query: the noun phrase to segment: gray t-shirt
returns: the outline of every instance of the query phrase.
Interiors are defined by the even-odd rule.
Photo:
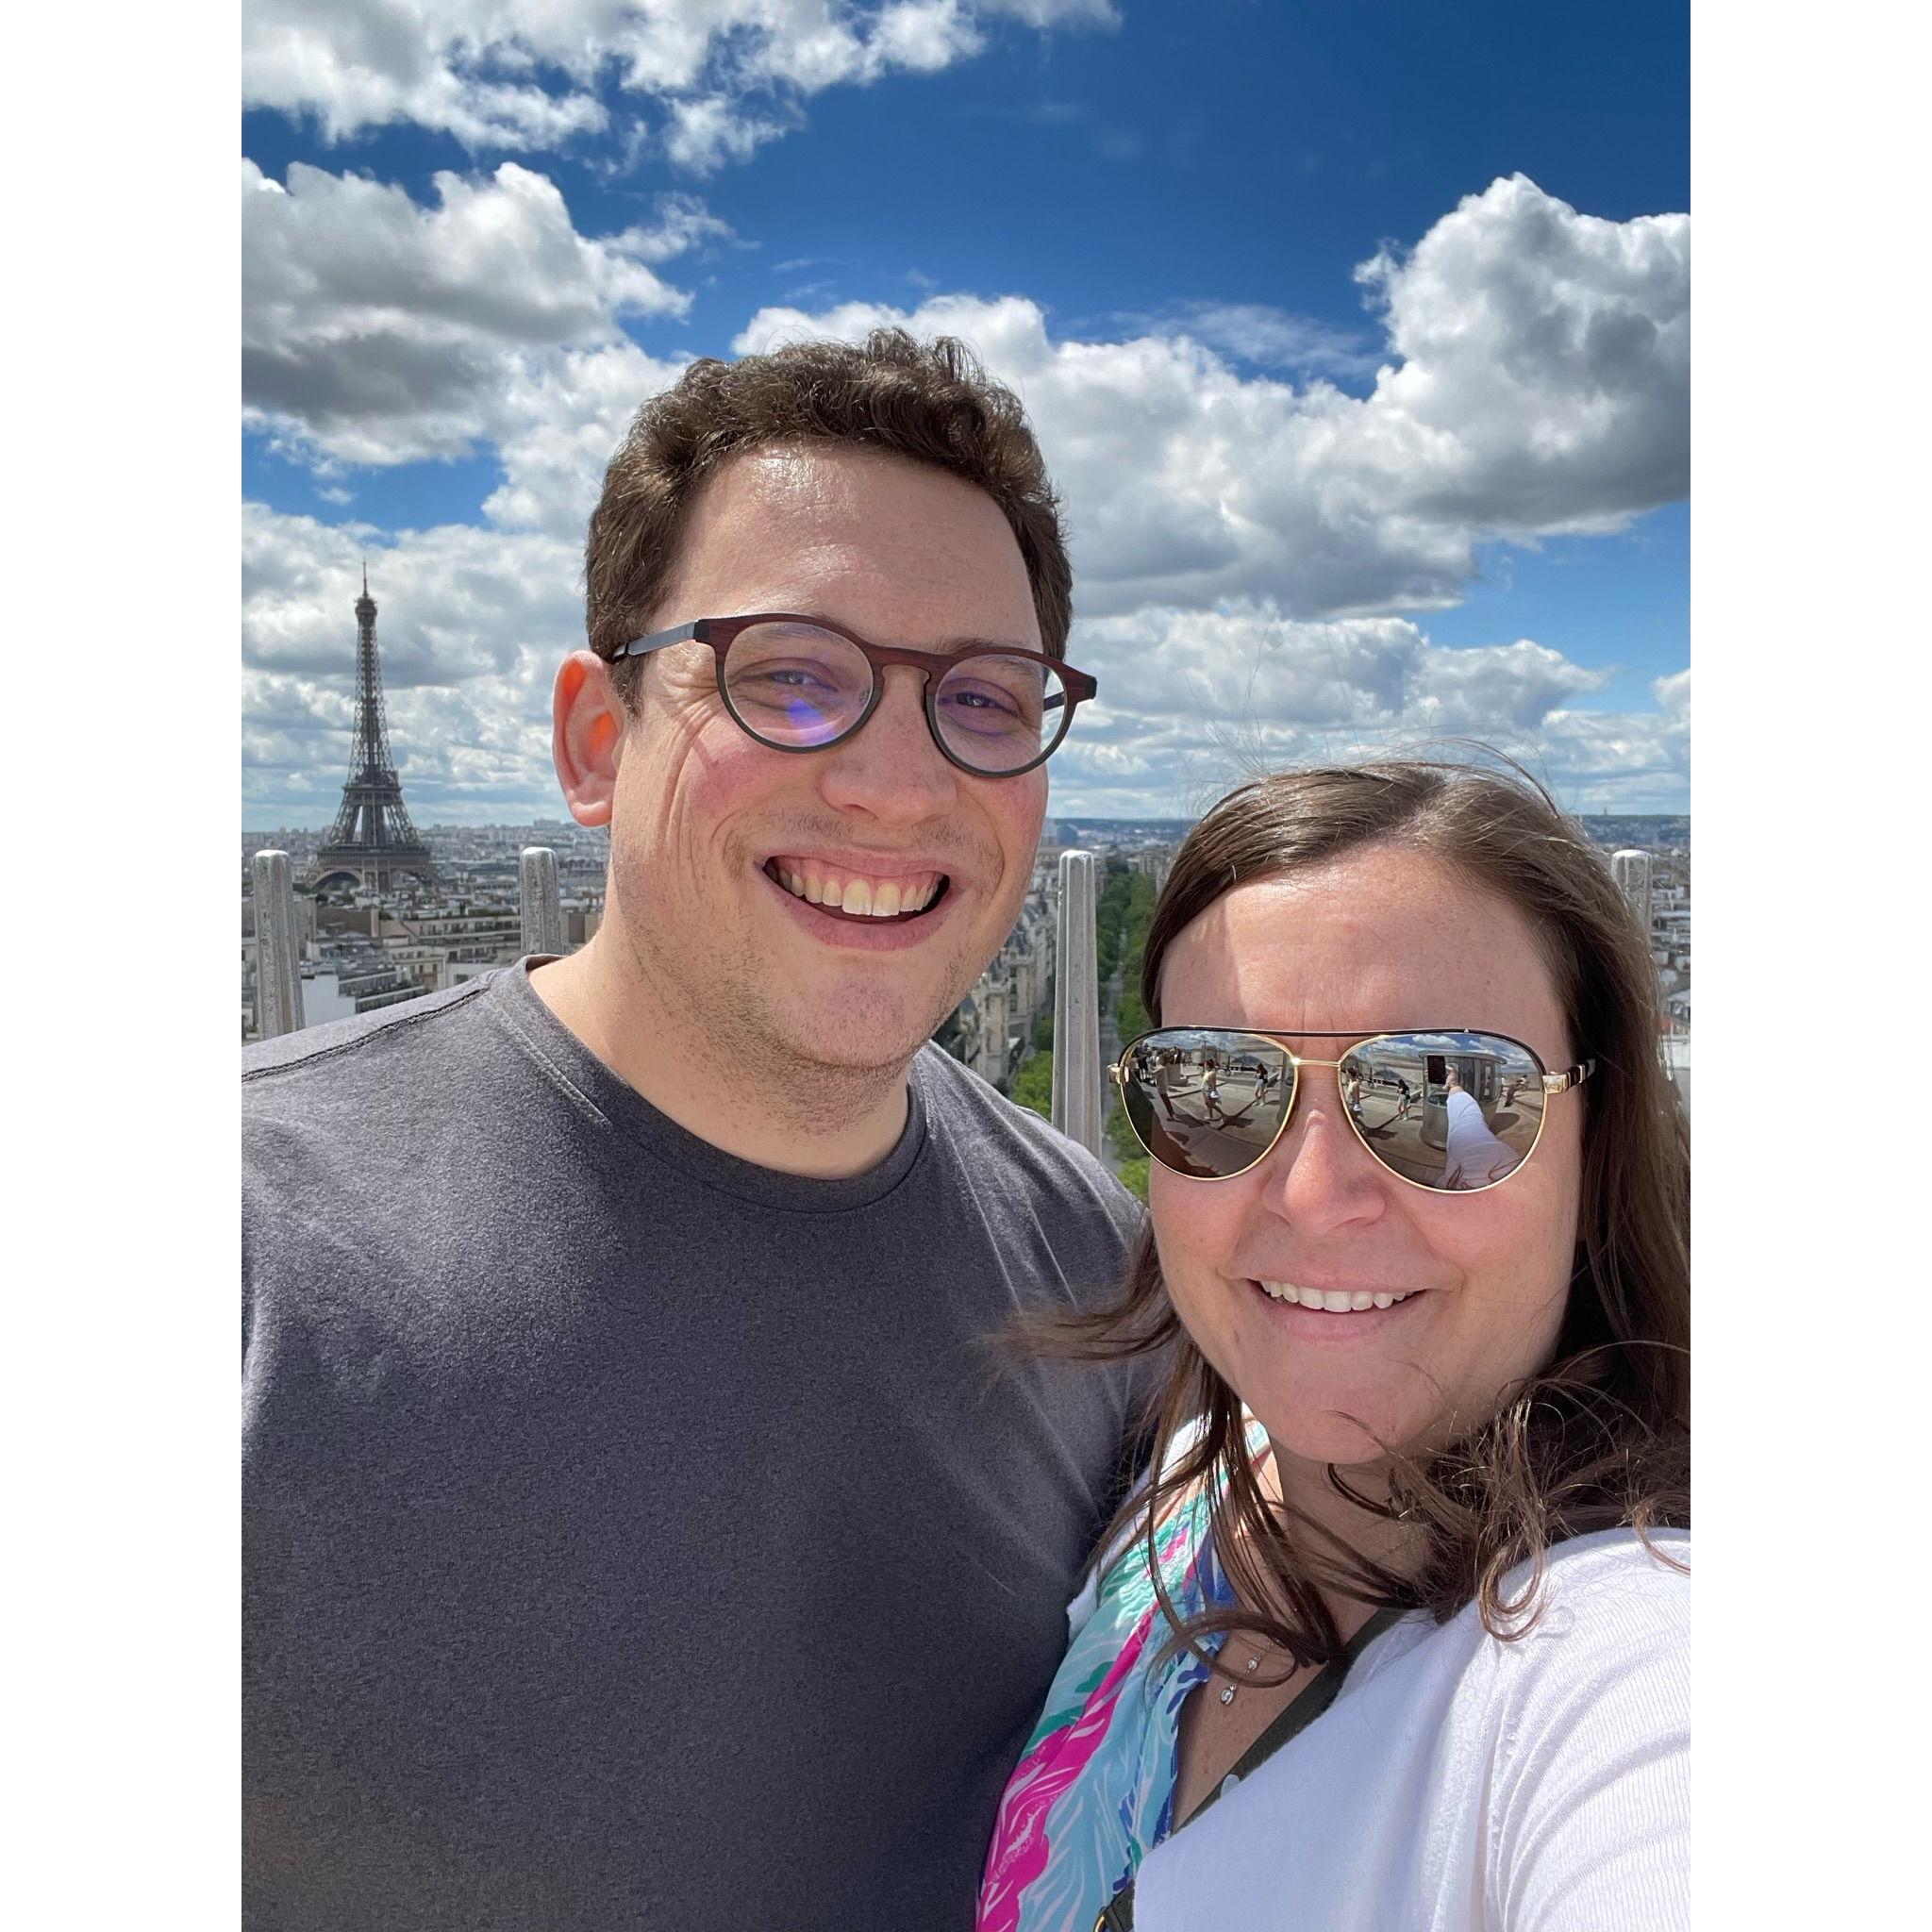
[[[554,1020],[519,966],[452,991],[252,1049],[244,1076],[244,1918],[252,1932],[395,1927],[943,1932],[967,1926],[997,1800],[1063,1652],[1065,1606],[1122,1478],[1129,1389],[1122,1373],[1022,1359],[1002,1375],[985,1339],[1021,1307],[1091,1305],[1115,1287],[1136,1208],[1095,1161],[931,1046],[914,1060],[907,1129],[878,1168],[848,1180],[789,1177],[730,1158],[659,1115]]]

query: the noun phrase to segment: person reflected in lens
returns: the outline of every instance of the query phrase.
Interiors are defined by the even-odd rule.
[[[1442,1185],[1452,1189],[1473,1189],[1494,1185],[1518,1165],[1518,1156],[1490,1130],[1477,1101],[1463,1088],[1457,1069],[1452,1061],[1444,1075],[1444,1106],[1447,1118],[1447,1146]]]
[[[1293,1925],[1358,1932],[1425,1923],[1436,1932],[1566,1932],[1688,1926],[1689,1135],[1656,1053],[1656,986],[1645,942],[1601,857],[1532,781],[1462,766],[1395,762],[1276,774],[1232,792],[1192,830],[1176,858],[1146,936],[1141,997],[1155,1027],[1122,1057],[1127,1115],[1150,1151],[1149,1222],[1111,1308],[1026,1324],[1036,1347],[1099,1362],[1169,1355],[1150,1474],[1101,1543],[1064,1663],[1004,1799],[980,1892],[978,1932]],[[1253,1141],[1206,1135],[1185,1152],[1154,1129],[1151,1058],[1170,1036],[1278,1065],[1282,1108]]]
[[[1156,1073],[1156,1092],[1163,1113],[1170,1122],[1175,1117],[1172,1099],[1174,1085],[1174,1071],[1172,1054],[1163,1053],[1158,1061]]]

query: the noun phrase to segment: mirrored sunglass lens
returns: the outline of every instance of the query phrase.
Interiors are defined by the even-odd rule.
[[[1462,1032],[1427,1032],[1384,1037],[1349,1051],[1340,1068],[1343,1102],[1365,1144],[1391,1171],[1423,1186],[1441,1191],[1474,1191],[1495,1185],[1514,1171],[1536,1144],[1545,1102],[1540,1063],[1522,1044],[1497,1036]]]
[[[851,726],[863,712],[872,689],[872,668],[856,644],[833,633],[804,625],[769,624],[753,626],[736,636],[725,654],[724,675],[725,695],[734,713],[753,734],[776,745],[806,746],[825,743]]]
[[[1291,1066],[1280,1047],[1258,1037],[1210,1029],[1170,1029],[1147,1037],[1133,1048],[1124,1068],[1124,1104],[1135,1131],[1154,1158],[1177,1174],[1201,1178],[1221,1178],[1239,1174],[1262,1158],[1273,1143],[1294,1083]]]
[[[1036,760],[1059,734],[1065,715],[1065,688],[1059,674],[1050,666],[1023,658],[991,654],[969,657],[948,671],[939,685],[934,705],[941,737],[954,756],[972,768],[989,773],[1014,771]]]

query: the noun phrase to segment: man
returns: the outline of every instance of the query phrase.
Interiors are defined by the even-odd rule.
[[[1171,1122],[1174,1117],[1174,1109],[1172,1103],[1173,1080],[1172,1055],[1163,1052],[1158,1058],[1155,1084],[1158,1097],[1166,1118]]]
[[[609,470],[587,547],[589,637],[556,680],[554,758],[574,815],[611,828],[606,917],[580,952],[256,1050],[247,1072],[245,1917],[258,1927],[966,1928],[996,1801],[1064,1646],[1064,1607],[1123,1478],[1131,1391],[1117,1374],[1003,1357],[987,1341],[1023,1308],[1092,1306],[1118,1276],[1134,1210],[1099,1165],[925,1043],[1012,929],[1027,886],[1047,795],[1042,759],[1091,683],[1062,664],[1070,584],[1051,489],[1017,404],[956,346],[880,332],[861,349],[812,343],[729,365],[701,361],[642,411]]]

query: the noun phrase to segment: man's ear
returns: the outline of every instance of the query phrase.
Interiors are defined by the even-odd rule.
[[[587,827],[608,824],[613,814],[615,783],[627,723],[625,705],[613,687],[609,663],[586,649],[573,652],[559,667],[553,692],[553,758],[564,797],[575,820]]]

